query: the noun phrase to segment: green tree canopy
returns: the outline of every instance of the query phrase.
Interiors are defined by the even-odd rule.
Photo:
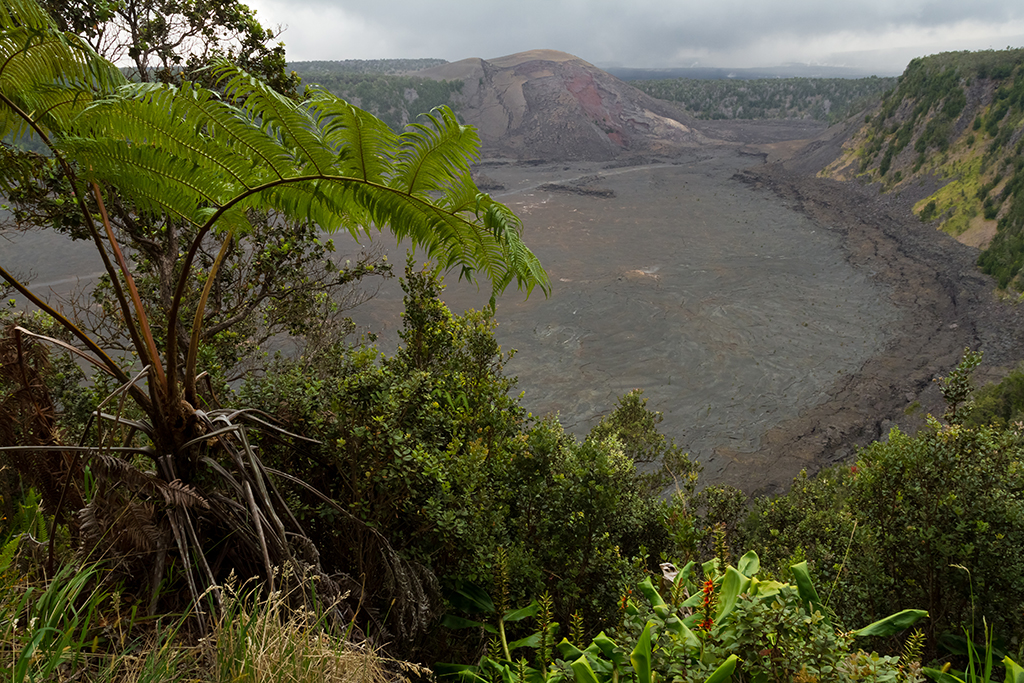
[[[476,189],[468,170],[478,150],[478,136],[443,109],[399,135],[368,114],[320,90],[299,103],[234,64],[220,59],[210,73],[221,89],[218,93],[193,84],[127,83],[121,73],[78,36],[61,31],[33,0],[12,0],[0,6],[0,135],[30,131],[50,148],[53,160],[5,149],[12,161],[0,169],[0,190],[17,191],[44,164],[54,164],[78,212],[81,225],[101,254],[131,346],[149,376],[143,389],[116,358],[61,313],[46,304],[0,265],[0,276],[67,329],[94,364],[114,377],[134,399],[145,419],[133,421],[130,435],[118,449],[149,459],[154,474],[136,469],[132,462],[94,452],[90,456],[95,477],[119,483],[92,501],[80,517],[82,538],[136,558],[175,547],[194,599],[215,580],[203,554],[232,536],[229,562],[258,567],[273,591],[273,567],[290,564],[300,577],[318,569],[316,561],[299,562],[294,539],[307,539],[237,425],[238,413],[217,413],[201,403],[196,387],[206,305],[230,246],[252,232],[252,217],[271,209],[289,221],[364,236],[386,228],[450,270],[491,281],[492,299],[514,282],[523,291],[549,287],[543,267],[521,240],[519,220],[509,209]],[[107,204],[128,203],[132,216],[190,226],[162,335],[155,333],[127,259],[112,229]],[[44,447],[54,454],[50,464],[79,491],[84,490],[80,460],[51,440]],[[177,329],[184,301],[194,308],[184,363],[179,356]],[[222,234],[221,249],[208,266],[197,259],[204,236]],[[153,588],[159,587],[166,564],[158,560],[151,567]],[[59,513],[60,499],[46,501],[47,507]]]

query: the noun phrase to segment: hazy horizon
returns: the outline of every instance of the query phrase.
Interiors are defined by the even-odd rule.
[[[1010,0],[982,0],[970,4],[951,0],[912,0],[903,3],[855,0],[840,5],[807,0],[764,0],[755,4],[744,0],[727,0],[711,5],[690,0],[636,0],[628,5],[612,0],[521,0],[515,10],[494,1],[436,0],[431,4],[398,0],[386,3],[357,3],[350,0],[256,0],[249,3],[265,26],[282,28],[289,61],[402,58],[439,58],[452,61],[475,57],[489,59],[534,49],[551,49],[569,53],[603,68],[775,68],[789,64],[847,68],[869,75],[898,75],[913,58],[946,51],[1001,49],[1024,46],[1024,5]]]

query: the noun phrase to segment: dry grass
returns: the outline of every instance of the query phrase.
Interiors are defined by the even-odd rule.
[[[225,590],[225,609],[210,635],[201,642],[204,657],[211,665],[210,677],[204,680],[256,683],[384,683],[396,678],[389,661],[379,657],[370,647],[349,643],[342,634],[331,634],[322,617],[307,610],[290,608],[284,595],[277,593],[264,600],[253,601],[253,594],[240,595]]]
[[[197,624],[193,617],[181,616],[143,621],[119,611],[117,597],[89,588],[98,584],[103,569],[95,565],[75,569],[65,568],[53,582],[29,581],[21,577],[0,587],[0,677],[11,683],[33,681],[99,683],[385,683],[430,673],[415,665],[382,657],[369,646],[351,643],[344,633],[328,626],[323,615],[289,606],[287,596],[279,592],[262,598],[260,585],[240,594],[228,586],[223,589],[225,609],[207,626],[207,635],[197,640],[186,632]]]

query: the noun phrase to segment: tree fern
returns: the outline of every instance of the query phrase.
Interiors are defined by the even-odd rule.
[[[214,582],[203,548],[224,545],[238,563],[263,574],[273,587],[273,566],[294,565],[298,575],[306,575],[291,545],[305,535],[233,418],[200,409],[194,383],[207,286],[196,311],[186,365],[179,372],[176,327],[185,294],[215,280],[222,257],[200,278],[194,265],[204,237],[214,230],[227,233],[224,244],[247,232],[250,212],[277,211],[285,220],[363,236],[385,228],[461,275],[490,279],[493,299],[513,282],[528,293],[536,286],[548,291],[547,275],[521,238],[521,224],[512,212],[477,189],[468,174],[480,142],[444,108],[398,135],[367,113],[319,91],[301,104],[279,95],[265,84],[225,61],[214,66],[224,95],[192,85],[127,84],[114,66],[99,58],[79,38],[59,32],[31,0],[4,0],[0,13],[0,134],[33,130],[54,150],[110,277],[138,358],[153,365],[147,378],[148,397],[96,343],[53,308],[43,309],[62,322],[129,391],[149,420],[135,423],[150,443],[132,451],[150,458],[155,474],[145,474],[131,462],[95,452],[84,456],[107,488],[82,510],[82,543],[101,549],[109,533],[118,537],[123,559],[144,560],[132,550],[157,554],[150,564],[153,608],[169,549],[176,549],[193,599]],[[105,198],[115,197],[141,218],[192,224],[193,228],[162,334],[167,346],[160,350],[104,208]],[[422,595],[430,580],[403,581],[402,591]],[[72,465],[68,483],[76,475],[81,451],[69,449],[62,454]],[[31,297],[31,293],[0,266],[0,275]],[[0,181],[9,188],[21,180],[0,170]],[[412,621],[426,625],[429,609]],[[193,521],[201,514],[207,528]]]
[[[513,280],[524,290],[548,286],[542,268],[520,239],[521,226],[512,214],[478,191],[469,179],[469,166],[476,156],[479,138],[444,109],[398,136],[373,117],[322,91],[302,105],[274,93],[268,86],[223,62],[218,67],[227,95],[235,104],[217,100],[214,94],[195,87],[133,86],[121,90],[116,98],[94,102],[78,120],[79,136],[68,142],[69,152],[90,170],[90,178],[115,184],[120,191],[148,210],[172,213],[201,226],[201,235],[216,227],[228,206],[239,210],[273,208],[291,219],[313,221],[330,232],[343,227],[357,237],[387,226],[399,239],[406,238],[449,268],[462,267],[465,273],[479,273],[491,279],[495,296]]]

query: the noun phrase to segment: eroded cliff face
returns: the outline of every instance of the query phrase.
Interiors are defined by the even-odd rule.
[[[681,149],[705,144],[709,140],[692,128],[688,118],[668,103],[656,100],[577,57],[553,50],[534,50],[491,60],[472,58],[421,71],[418,75],[439,79],[461,79],[464,84],[459,101],[459,113],[465,122],[478,128],[485,154],[552,160],[611,160],[623,155],[670,154]]]

